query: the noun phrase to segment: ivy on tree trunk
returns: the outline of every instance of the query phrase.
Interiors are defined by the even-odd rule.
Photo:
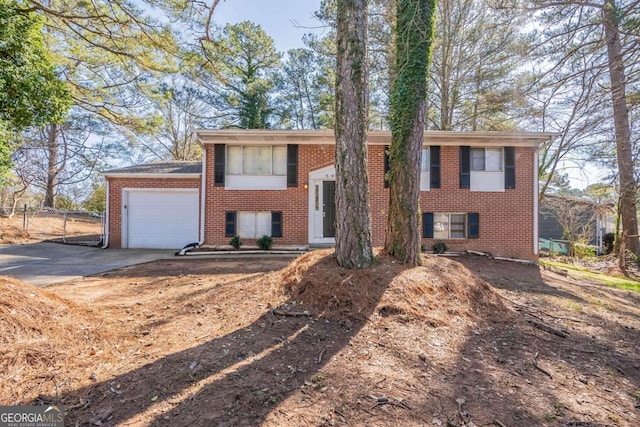
[[[434,24],[435,0],[398,0],[396,14],[396,76],[391,95],[391,122],[392,142],[389,149],[389,165],[390,199],[385,244],[385,252],[408,265],[419,265],[421,240],[419,223],[420,167],[424,130],[427,78],[433,35]]]

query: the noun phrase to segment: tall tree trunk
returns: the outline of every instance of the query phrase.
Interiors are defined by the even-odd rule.
[[[367,162],[368,102],[367,31],[367,0],[337,0],[337,52],[336,101],[336,123],[335,127],[336,145],[336,233],[336,253],[339,264],[347,268],[367,268],[374,262],[372,247],[370,219]]]
[[[435,0],[399,0],[397,4],[396,21],[396,67],[397,75],[391,97],[391,120],[392,142],[389,149],[390,173],[390,199],[385,244],[385,251],[402,262],[412,265],[420,265],[420,247],[421,239],[419,223],[420,170],[425,118],[427,77],[433,34],[433,20],[435,9]]]
[[[614,0],[606,0],[603,9],[603,20],[605,31],[611,87],[611,95],[613,107],[615,133],[620,187],[622,222],[623,234],[636,237],[629,237],[626,243],[628,249],[640,256],[640,243],[638,237],[637,209],[636,205],[637,187],[634,176],[633,156],[630,137],[629,114],[626,100],[625,73],[618,21],[617,10]]]
[[[44,203],[44,207],[55,208],[55,197],[57,190],[58,175],[59,171],[58,169],[59,129],[59,124],[49,124],[45,128],[47,142],[48,158],[47,179]]]

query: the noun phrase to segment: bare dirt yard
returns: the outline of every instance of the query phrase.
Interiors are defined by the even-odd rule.
[[[640,425],[640,292],[603,284],[592,277],[473,255],[450,258],[425,255],[422,267],[408,268],[381,256],[376,267],[362,271],[339,269],[331,250],[311,252],[295,260],[268,258],[242,259],[214,259],[186,257],[140,265],[42,289],[5,277],[0,279],[0,404],[64,403],[67,426],[511,426],[551,426],[580,427]]]
[[[101,239],[102,227],[100,218],[83,215],[68,215],[66,222],[60,212],[41,211],[33,213],[25,219],[21,213],[10,218],[0,217],[0,244],[21,244],[45,240],[61,241],[64,235],[67,242],[77,242],[90,241],[98,243]]]

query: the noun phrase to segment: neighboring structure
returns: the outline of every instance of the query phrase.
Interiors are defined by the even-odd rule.
[[[243,130],[201,130],[196,134],[204,149],[203,160],[198,169],[194,163],[156,163],[109,171],[104,174],[108,183],[108,211],[107,244],[112,247],[151,247],[178,248],[193,241],[210,246],[226,246],[232,236],[239,235],[246,244],[266,234],[273,236],[275,245],[331,245],[334,241],[335,148],[333,131]],[[554,136],[547,133],[473,132],[426,132],[422,157],[421,198],[423,244],[428,248],[441,240],[452,250],[486,251],[496,256],[536,259],[538,251],[538,150]],[[368,160],[373,244],[383,245],[388,204],[388,190],[385,175],[388,165],[385,150],[391,139],[390,132],[372,131],[369,135],[369,155]]]
[[[615,224],[615,210],[613,206],[606,205],[583,199],[560,195],[546,194],[540,203],[539,222],[539,238],[547,240],[566,240],[598,247],[599,251],[603,252],[603,238],[606,233],[614,232]]]

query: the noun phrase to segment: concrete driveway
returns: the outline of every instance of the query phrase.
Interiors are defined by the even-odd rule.
[[[101,249],[93,247],[79,246],[41,242],[32,244],[10,245],[0,245],[0,275],[12,276],[34,285],[44,286],[88,276],[123,267],[161,259],[173,258],[175,250],[137,249]]]

